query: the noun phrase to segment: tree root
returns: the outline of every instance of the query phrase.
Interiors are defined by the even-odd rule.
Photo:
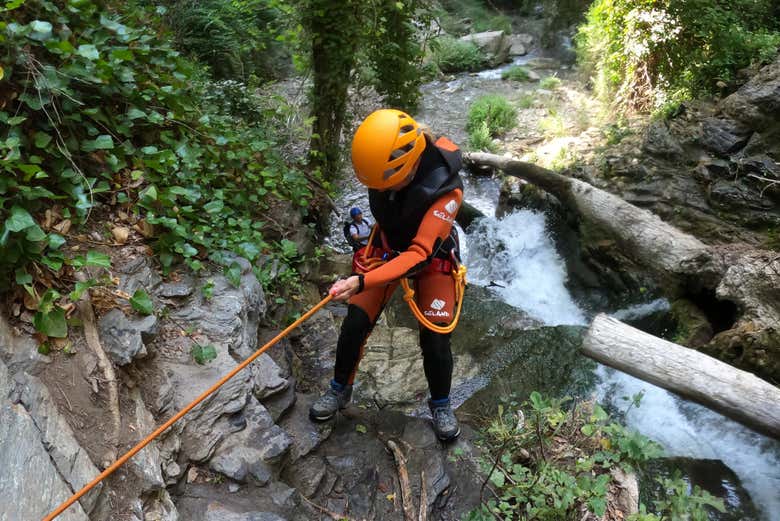
[[[406,465],[406,460],[401,450],[395,442],[391,440],[387,440],[387,445],[394,457],[398,471],[400,487],[401,489],[404,517],[404,521],[415,521],[414,507],[408,473]]]
[[[107,441],[110,448],[100,461],[101,468],[106,468],[117,459],[117,450],[121,425],[119,406],[119,395],[116,374],[112,364],[100,342],[95,316],[88,290],[86,291],[77,305],[82,320],[87,344],[97,358],[99,367],[103,375],[102,381],[108,386],[108,405],[111,416],[112,429]],[[82,273],[77,273],[77,279],[85,282],[86,276]]]

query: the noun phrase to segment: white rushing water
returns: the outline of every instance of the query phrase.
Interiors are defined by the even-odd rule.
[[[535,211],[523,210],[512,213],[501,219],[487,218],[475,223],[466,238],[464,256],[468,271],[469,280],[480,285],[495,285],[496,292],[508,303],[523,310],[531,316],[549,325],[585,325],[585,316],[573,300],[565,286],[567,275],[564,261],[557,253],[552,240],[547,233],[545,214]]]
[[[628,425],[663,445],[667,455],[721,460],[737,475],[758,508],[763,510],[765,520],[780,521],[780,443],[760,435],[709,409],[681,399],[667,391],[618,371],[601,366],[596,371],[600,381],[594,392],[599,400],[624,411],[626,404],[621,398],[645,391],[641,406],[630,411],[626,419]],[[565,285],[567,275],[564,263],[546,229],[544,214],[523,209],[501,219],[487,218],[472,226],[464,241],[464,258],[469,269],[469,281],[481,285],[501,285],[494,288],[507,302],[549,325],[586,323],[586,315],[572,298]],[[669,303],[664,298],[615,311],[613,315],[624,320],[634,320],[669,308]],[[484,199],[467,197],[469,201],[487,214],[491,214]]]

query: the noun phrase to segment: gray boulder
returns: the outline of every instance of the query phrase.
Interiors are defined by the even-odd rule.
[[[490,67],[494,67],[507,61],[510,53],[511,44],[506,34],[502,31],[490,31],[488,32],[476,33],[464,36],[459,39],[462,41],[469,42],[474,44],[487,56]]]
[[[70,487],[62,478],[46,447],[45,442],[34,419],[22,404],[14,404],[6,399],[13,386],[7,367],[0,360],[0,441],[0,491],[0,521],[12,521],[41,519],[60,504],[68,499],[73,492]],[[59,519],[66,521],[89,521],[80,503],[76,503],[60,515]]]
[[[135,359],[145,358],[148,354],[144,342],[150,342],[158,332],[157,318],[153,315],[138,319],[134,318],[129,318],[119,309],[114,308],[98,320],[98,326],[104,349],[113,362],[120,366],[128,365]]]
[[[527,54],[533,42],[533,36],[526,34],[515,34],[508,37],[510,45],[509,54],[511,56],[523,56]]]
[[[722,107],[724,112],[731,117],[749,126],[755,130],[760,131],[776,123],[780,118],[780,56],[775,62],[766,66],[755,76],[738,90],[724,99]]]

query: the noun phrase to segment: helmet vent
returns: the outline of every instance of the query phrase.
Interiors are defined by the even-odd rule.
[[[398,167],[388,169],[383,172],[383,179],[386,180],[393,176],[396,173],[402,168],[403,168],[403,165]]]
[[[402,147],[400,147],[392,151],[389,157],[388,161],[392,161],[412,151],[414,147],[414,143],[410,142]]]
[[[407,124],[408,125],[401,126],[399,130],[399,135],[402,135],[407,133],[413,131],[415,127],[413,125]]]

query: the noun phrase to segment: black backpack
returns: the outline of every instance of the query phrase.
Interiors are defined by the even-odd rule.
[[[348,243],[352,248],[354,253],[356,252],[363,246],[357,242],[352,236],[350,229],[354,222],[351,221],[346,221],[343,226],[343,232],[344,236]]]

